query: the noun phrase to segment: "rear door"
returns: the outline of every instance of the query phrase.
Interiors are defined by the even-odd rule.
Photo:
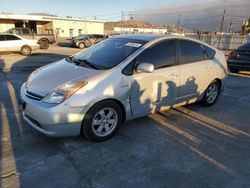
[[[189,40],[180,39],[178,44],[179,44],[180,68],[180,84],[178,96],[178,103],[183,102],[189,101],[191,99],[195,99],[206,89],[209,84],[211,79],[210,79],[212,71],[212,60],[208,59],[206,53],[203,48],[203,46],[199,43]]]

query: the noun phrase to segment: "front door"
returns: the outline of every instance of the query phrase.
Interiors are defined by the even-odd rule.
[[[154,65],[155,69],[152,73],[137,73],[135,70],[132,76],[131,93],[130,97],[131,103],[132,116],[141,116],[168,108],[175,104],[177,98],[179,83],[179,68],[176,62],[176,49],[175,40],[166,40],[158,43],[148,48],[137,57],[133,62],[135,66],[141,63],[150,63]]]

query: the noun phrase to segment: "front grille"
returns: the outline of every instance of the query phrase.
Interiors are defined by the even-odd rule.
[[[36,100],[40,100],[44,97],[40,95],[39,95],[29,91],[28,92],[27,90],[25,95],[29,98]]]

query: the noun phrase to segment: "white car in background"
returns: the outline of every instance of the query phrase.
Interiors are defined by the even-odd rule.
[[[0,52],[19,52],[23,55],[27,56],[31,54],[32,50],[39,49],[40,47],[36,40],[34,40],[26,39],[17,35],[13,34],[0,34]]]

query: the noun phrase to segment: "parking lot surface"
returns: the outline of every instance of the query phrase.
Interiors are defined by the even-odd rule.
[[[32,71],[39,67],[73,54],[80,51],[77,49],[53,45],[46,51],[41,50],[37,51],[30,57],[24,57],[17,54],[0,54],[0,136],[1,140],[0,147],[0,187],[108,187],[200,187],[250,187],[250,115],[250,72],[242,72],[235,74],[230,74],[224,91],[214,106],[205,108],[195,104],[159,113],[127,122],[121,128],[116,136],[106,142],[96,143],[89,141],[82,137],[52,138],[42,135],[23,121],[20,112],[17,102],[17,96],[21,85]]]

